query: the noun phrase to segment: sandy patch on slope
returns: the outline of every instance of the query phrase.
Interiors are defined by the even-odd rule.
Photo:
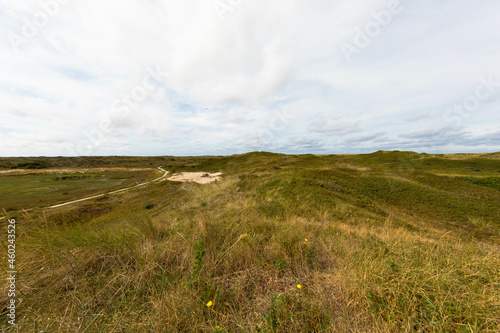
[[[201,172],[183,172],[181,173],[175,174],[165,179],[166,180],[182,182],[195,182],[201,184],[206,184],[215,181],[220,181],[222,172],[213,173]]]

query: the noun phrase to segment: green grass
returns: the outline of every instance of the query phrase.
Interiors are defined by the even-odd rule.
[[[457,178],[466,182],[481,186],[487,187],[500,191],[500,177],[457,177]]]
[[[192,159],[187,169],[224,172],[221,181],[203,185],[188,183],[160,182],[148,187],[55,210],[14,214],[18,224],[19,291],[23,302],[17,313],[20,331],[44,330],[48,332],[414,332],[498,332],[500,327],[500,193],[489,178],[500,170],[495,156],[435,156],[403,152],[378,152],[373,154],[325,156],[252,153],[227,157]],[[482,171],[469,170],[471,158],[477,163],[473,167]],[[3,310],[8,300],[3,294],[0,302]],[[6,323],[5,310],[0,319]],[[477,177],[476,172],[490,175]]]

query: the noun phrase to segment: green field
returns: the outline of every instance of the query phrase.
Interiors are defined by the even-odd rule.
[[[7,211],[14,211],[39,207],[77,199],[99,193],[128,186],[133,185],[137,182],[143,182],[158,176],[160,173],[154,170],[134,171],[123,171],[79,172],[74,173],[62,172],[55,172],[46,174],[37,172],[33,169],[33,173],[23,174],[0,174],[0,209],[5,209]]]
[[[500,332],[500,153],[439,155],[380,151],[364,155],[289,155],[258,152],[230,156],[200,157],[103,158],[99,161],[84,159],[57,162],[77,167],[104,166],[147,167],[161,165],[170,172],[189,171],[223,172],[222,180],[205,185],[164,181],[116,195],[111,195],[57,209],[9,213],[17,222],[18,299],[23,299],[17,313],[18,332],[236,332]],[[76,198],[79,187],[98,186],[100,177],[57,180],[47,175],[8,183],[11,190],[17,186],[27,208],[39,206],[38,197],[31,201],[26,198],[30,190],[40,192],[45,183],[57,188],[61,182],[72,186],[71,199]],[[7,332],[16,332],[6,325],[7,296],[0,293],[1,323]],[[3,166],[34,162],[4,159]],[[53,168],[54,159],[34,161]],[[126,186],[122,184],[106,182],[107,186]]]

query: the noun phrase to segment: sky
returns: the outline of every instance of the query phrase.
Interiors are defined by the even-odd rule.
[[[500,151],[500,2],[496,0],[240,0],[85,0],[0,0],[0,156],[181,155],[225,155],[256,151],[302,154],[370,153],[379,150],[406,150],[431,153]]]

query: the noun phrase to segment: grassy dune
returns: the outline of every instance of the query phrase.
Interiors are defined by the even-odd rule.
[[[369,155],[291,155],[256,153],[214,158],[190,158],[189,163],[174,161],[164,169],[183,171],[223,171],[222,181],[206,184],[163,182],[129,192],[55,210],[16,214],[19,282],[18,332],[204,332],[500,332],[500,158],[498,154],[432,155],[407,152],[377,152]],[[6,323],[6,294],[0,294],[1,324]],[[146,159],[127,165],[135,167],[152,163]]]

